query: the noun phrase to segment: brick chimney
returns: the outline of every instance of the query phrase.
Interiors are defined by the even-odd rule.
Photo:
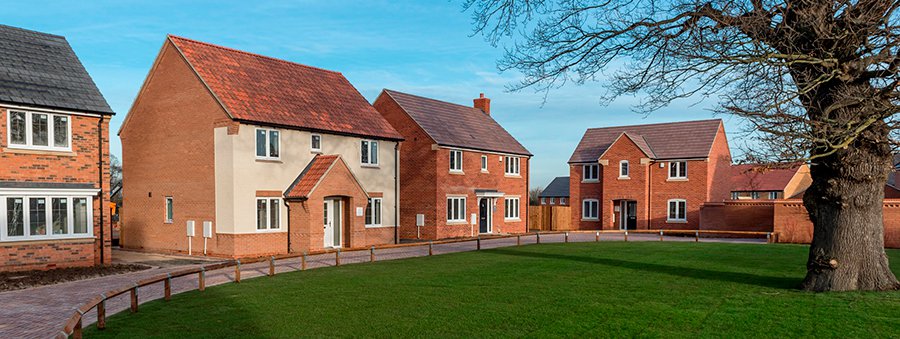
[[[490,99],[485,97],[484,93],[480,93],[480,97],[473,100],[474,104],[474,107],[480,109],[485,113],[490,116]]]

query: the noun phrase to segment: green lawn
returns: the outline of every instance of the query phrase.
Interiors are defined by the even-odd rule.
[[[87,329],[86,337],[273,337],[503,337],[590,336],[693,337],[812,337],[890,337],[900,335],[900,292],[812,294],[795,290],[804,273],[806,246],[702,243],[604,242],[575,244],[545,244],[312,270],[247,280],[174,296],[171,302],[154,301],[141,306],[139,314],[120,313],[110,318],[106,330]],[[900,274],[900,250],[889,250],[894,271]]]

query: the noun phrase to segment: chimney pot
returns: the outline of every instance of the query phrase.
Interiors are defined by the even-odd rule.
[[[484,93],[480,93],[479,98],[477,98],[473,100],[474,104],[474,108],[481,109],[485,114],[490,115],[490,99],[485,97]]]

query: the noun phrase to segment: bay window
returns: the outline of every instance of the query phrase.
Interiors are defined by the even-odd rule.
[[[13,148],[19,148],[43,150],[58,151],[69,151],[71,148],[71,119],[68,115],[21,111],[10,110],[8,113],[7,130],[9,146]]]
[[[91,204],[93,198],[87,197],[57,196],[3,196],[0,200],[0,240],[9,241],[21,241],[66,238],[84,238],[91,237],[93,232],[93,214]]]

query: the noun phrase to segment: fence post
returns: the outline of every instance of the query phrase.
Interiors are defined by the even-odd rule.
[[[97,306],[97,328],[101,330],[106,328],[106,316],[105,307],[106,297],[104,294],[100,294],[103,299]]]
[[[540,232],[538,232],[540,231],[536,232],[536,243],[539,244],[541,243],[540,238]]]
[[[304,252],[301,258],[301,270],[306,270],[307,266],[307,252]]]
[[[371,246],[370,251],[370,262],[375,262],[375,246]]]
[[[433,241],[429,241],[428,250],[428,255],[431,256],[433,255]]]
[[[569,232],[565,232],[565,241],[563,242],[568,243],[569,241]]]
[[[521,235],[517,235],[517,241],[516,246],[520,246],[521,244]]]
[[[72,337],[75,339],[82,339],[82,320],[79,316],[79,319],[74,327]]]
[[[274,276],[275,274],[275,257],[273,256],[270,257],[269,268],[269,276]]]
[[[660,236],[659,239],[661,243],[663,240],[663,231],[661,228],[660,232]]]
[[[476,242],[477,246],[477,250],[481,250],[481,243],[480,234],[477,238]]]
[[[167,277],[165,281],[164,282],[164,300],[168,302],[171,298],[171,274],[167,272]]]
[[[335,253],[335,266],[340,266],[341,262],[340,261],[340,249],[336,249],[338,250]]]
[[[201,271],[199,273],[199,277],[198,282],[199,286],[199,291],[203,292],[205,289],[206,284],[205,283],[205,267],[201,267]]]
[[[595,235],[595,242],[599,242],[600,240],[600,233],[598,230]]]
[[[241,264],[239,259],[236,260],[235,273],[235,283],[239,283],[241,279],[241,275],[240,268]]]
[[[624,233],[624,241],[627,242],[628,240],[628,233],[627,229]]]
[[[130,309],[131,313],[136,313],[138,310],[138,296],[137,292],[138,286],[137,284],[134,284],[134,286],[130,291],[131,300],[131,304]]]
[[[695,242],[699,242],[699,231],[695,231]]]
[[[772,236],[771,232],[768,232],[766,236],[767,243],[772,243],[771,240],[771,234]]]

